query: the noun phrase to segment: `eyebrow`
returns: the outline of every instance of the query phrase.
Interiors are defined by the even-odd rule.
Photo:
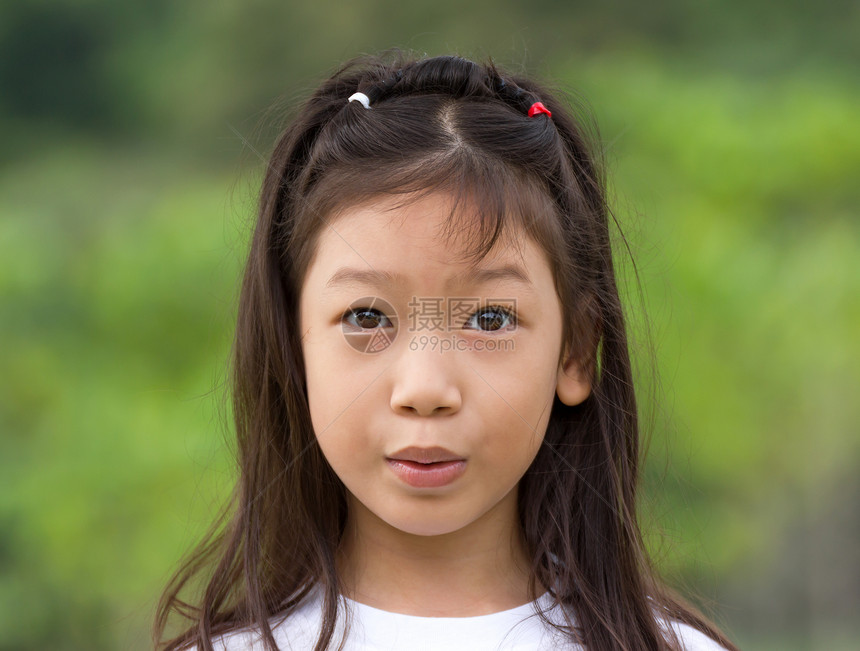
[[[487,268],[482,268],[472,267],[452,277],[448,284],[455,285],[471,284],[476,285],[486,284],[492,281],[499,281],[504,280],[516,282],[525,285],[529,288],[534,287],[525,270],[516,265],[506,265],[501,267]]]
[[[453,276],[446,282],[446,286],[460,286],[465,284],[480,285],[493,281],[508,280],[524,285],[529,289],[533,289],[533,284],[524,270],[516,265],[506,265],[501,267],[485,268],[470,268]],[[388,286],[407,283],[404,275],[373,269],[359,269],[347,267],[342,267],[335,272],[326,283],[326,288],[330,288],[336,285],[363,285]]]
[[[326,283],[326,289],[338,285],[391,285],[405,282],[405,278],[401,275],[373,269],[359,269],[346,267],[342,267],[333,274]]]

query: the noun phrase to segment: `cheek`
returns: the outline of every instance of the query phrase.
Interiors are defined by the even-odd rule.
[[[350,366],[344,358],[343,343],[325,323],[315,323],[303,330],[302,346],[308,402],[314,430],[318,436],[335,424],[339,414],[349,409],[350,402],[355,400],[356,393],[349,384],[355,381],[349,377]],[[317,316],[316,321],[322,321],[321,317]]]
[[[304,346],[308,399],[313,428],[323,454],[339,475],[346,469],[359,463],[363,454],[376,443],[368,439],[372,431],[356,425],[372,421],[372,404],[379,399],[377,383],[371,383],[357,365],[348,364],[351,351],[340,350],[344,345],[342,341],[333,340],[322,345],[308,344]]]
[[[370,445],[361,431],[350,425],[365,418],[361,404],[353,403],[346,411],[335,408],[333,398],[329,393],[324,396],[318,394],[319,399],[311,404],[311,416],[317,442],[324,456],[336,474],[347,484],[351,483],[351,477],[362,469],[362,463],[366,455],[362,452],[369,449]]]
[[[489,414],[502,414],[518,431],[524,430],[541,437],[544,433],[555,394],[557,378],[556,358],[553,351],[532,347],[523,346],[518,351],[504,354],[507,358],[498,353],[483,364],[474,364],[473,369],[482,381],[478,388],[481,402],[490,406]]]
[[[532,463],[543,441],[551,410],[554,387],[544,378],[534,378],[530,383],[527,378],[503,379],[490,376],[488,380],[492,386],[487,386],[478,397],[484,406],[483,415],[483,440],[479,443],[480,455],[491,477],[495,474],[499,482],[506,484],[518,481]]]
[[[326,390],[327,384],[326,379],[333,377],[326,360],[314,354],[313,346],[303,345],[308,403],[313,426],[316,433],[324,431],[332,421],[335,412],[332,407],[332,402]]]
[[[489,426],[484,431],[485,440],[481,443],[488,454],[487,465],[505,470],[505,481],[516,475],[517,481],[531,464],[542,444],[554,400],[556,376],[554,350],[525,346],[511,354],[511,359],[503,360],[498,355],[481,368],[476,368],[482,379],[477,398],[483,409],[484,420]]]

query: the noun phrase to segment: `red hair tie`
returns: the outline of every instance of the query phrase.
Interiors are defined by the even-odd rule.
[[[546,116],[551,118],[552,115],[550,111],[546,108],[542,102],[538,101],[531,105],[528,111],[528,117],[534,117],[537,115],[542,113],[548,115]]]

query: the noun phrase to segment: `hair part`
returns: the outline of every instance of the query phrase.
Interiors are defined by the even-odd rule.
[[[396,54],[352,60],[322,84],[301,108],[274,148],[262,186],[258,217],[241,288],[232,366],[233,402],[240,472],[233,504],[168,586],[159,606],[153,635],[162,648],[173,650],[193,643],[201,650],[212,650],[212,636],[243,627],[255,627],[268,649],[277,649],[270,622],[275,615],[287,615],[317,586],[324,594],[324,613],[316,651],[334,644],[340,589],[335,560],[347,516],[345,489],[320,452],[310,419],[298,320],[298,299],[319,235],[345,209],[392,196],[405,203],[434,192],[450,196],[452,208],[442,236],[456,240],[466,258],[478,260],[513,233],[524,232],[543,249],[552,268],[563,315],[563,351],[592,377],[592,395],[574,408],[555,399],[543,445],[519,486],[519,514],[531,565],[530,591],[535,598],[538,586],[548,587],[568,618],[564,627],[539,614],[571,641],[592,650],[677,648],[677,641],[660,629],[657,617],[688,623],[731,649],[735,648],[710,622],[663,587],[650,569],[636,518],[639,429],[623,313],[616,285],[609,234],[610,217],[600,162],[584,125],[557,96],[530,80],[457,57],[414,59]],[[188,629],[161,643],[171,613],[190,621]],[[194,605],[179,597],[200,576],[206,587]],[[541,100],[553,114],[529,118],[528,107]],[[346,99],[357,91],[369,96],[371,109]]]

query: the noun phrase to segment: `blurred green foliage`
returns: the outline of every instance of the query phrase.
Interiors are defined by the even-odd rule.
[[[486,56],[542,73],[589,99],[601,126],[617,213],[636,255],[642,295],[630,265],[621,256],[643,385],[648,387],[651,345],[660,379],[644,409],[655,416],[644,503],[650,543],[667,575],[716,603],[717,618],[750,649],[851,648],[860,596],[858,489],[860,464],[860,224],[858,220],[860,153],[857,12],[854,2],[715,3],[553,2],[316,3],[88,2],[6,2],[0,17],[0,320],[0,649],[144,649],[154,601],[178,560],[209,523],[233,484],[228,410],[223,399],[237,282],[254,208],[254,191],[281,112],[262,113],[277,98],[288,104],[305,94],[329,68],[357,53],[397,45],[421,51]],[[639,308],[652,320],[650,338]]]

